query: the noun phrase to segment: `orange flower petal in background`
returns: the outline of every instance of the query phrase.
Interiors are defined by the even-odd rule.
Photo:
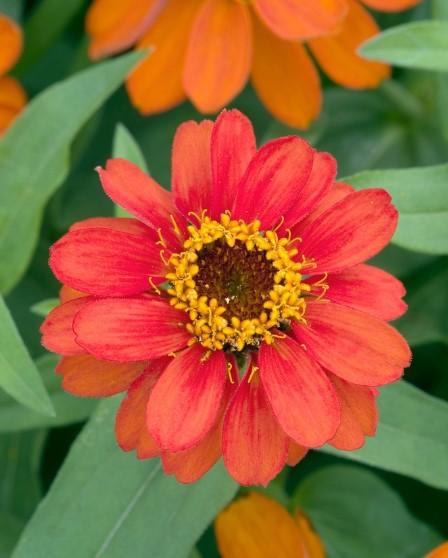
[[[184,100],[186,96],[184,92],[182,81],[182,74],[189,34],[193,20],[201,3],[201,0],[169,0],[167,5],[154,23],[138,44],[136,48],[154,48],[153,52],[132,72],[127,81],[127,90],[135,107],[145,115],[161,112],[172,108]]]
[[[254,88],[265,106],[277,119],[291,126],[301,128],[307,128],[313,119],[317,117],[320,111],[322,99],[318,73],[306,51],[300,44],[283,40],[274,35],[268,28],[254,19],[254,52],[251,78]]]
[[[0,77],[0,135],[2,135],[24,107],[27,101],[27,96],[23,88],[15,78],[8,76]]]
[[[132,46],[142,35],[155,19],[167,0],[124,0],[95,0],[88,10],[86,20],[86,29],[92,40],[89,46],[89,56],[93,59],[101,58],[124,50]]]
[[[193,25],[188,46],[183,77],[185,91],[193,103],[201,112],[212,113],[217,111],[233,99],[243,88],[249,76],[252,53],[252,43],[251,20],[248,7],[241,3],[218,0],[206,0],[199,12]]]
[[[313,532],[309,522],[303,520],[301,515],[295,520],[279,503],[257,492],[250,492],[246,496],[235,501],[218,515],[215,521],[215,532],[220,553],[223,558],[287,558],[325,558],[322,546],[316,543],[317,535]]]
[[[326,554],[322,541],[315,531],[310,521],[306,515],[297,509],[295,516],[296,523],[300,532],[305,552],[305,558],[325,558]]]
[[[448,558],[448,542],[446,542],[441,545],[437,547],[424,557],[427,558]]]
[[[16,63],[21,53],[23,44],[22,33],[20,27],[11,19],[4,15],[0,14],[0,76],[9,71]]]
[[[270,0],[254,0],[254,7],[258,15],[264,22],[278,37],[289,40],[307,39],[324,35],[335,30],[343,20],[347,12],[347,0],[278,0],[274,2]]]
[[[339,32],[329,36],[311,40],[308,44],[319,63],[327,75],[337,83],[345,87],[359,89],[376,87],[384,80],[390,76],[390,67],[382,63],[369,61],[357,54],[357,50],[361,44],[371,37],[379,33],[380,29],[371,15],[359,4],[352,0],[348,0],[350,8],[349,12]]]
[[[362,0],[363,3],[369,7],[381,11],[388,12],[392,12],[405,10],[413,7],[422,2],[422,0]]]

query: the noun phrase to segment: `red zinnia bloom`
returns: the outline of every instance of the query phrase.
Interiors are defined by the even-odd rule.
[[[63,291],[64,302],[50,313],[42,328],[44,346],[64,356],[59,366],[64,388],[77,395],[102,396],[128,391],[117,416],[116,431],[119,444],[124,450],[136,449],[139,458],[161,455],[165,470],[185,482],[195,481],[222,455],[230,474],[242,484],[268,483],[287,463],[297,463],[309,449],[328,443],[346,450],[362,447],[365,436],[373,435],[376,427],[375,387],[398,380],[410,360],[410,349],[399,333],[385,322],[403,314],[403,285],[387,273],[364,263],[388,243],[397,224],[397,213],[387,193],[379,188],[355,192],[349,185],[335,183],[336,163],[329,154],[317,152],[295,135],[274,140],[257,150],[252,126],[245,116],[236,110],[221,113],[216,122],[187,122],[180,126],[174,139],[171,194],[131,163],[115,158],[98,170],[104,190],[115,202],[137,217],[91,219],[74,225],[51,249],[50,265],[57,278],[71,289]]]

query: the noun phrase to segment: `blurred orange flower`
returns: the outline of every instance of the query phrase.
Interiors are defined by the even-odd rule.
[[[274,10],[272,0],[128,0],[94,0],[87,14],[87,32],[91,36],[90,55],[94,60],[118,52],[136,44],[136,48],[153,47],[153,53],[132,73],[127,82],[127,88],[133,104],[144,114],[158,113],[172,108],[188,97],[202,113],[214,113],[229,103],[243,88],[250,77],[255,91],[268,110],[279,120],[294,127],[306,128],[320,112],[321,94],[319,74],[303,41],[326,74],[337,83],[345,87],[359,89],[376,87],[390,75],[390,68],[384,64],[365,60],[356,53],[359,45],[379,32],[376,22],[362,4],[382,11],[399,11],[418,4],[420,0],[276,0]]]
[[[278,502],[256,492],[250,492],[247,496],[239,499],[234,502],[219,514],[215,521],[215,530],[219,551],[223,558],[279,558],[325,558],[326,554],[322,543],[307,517],[298,510],[293,518]]]
[[[428,554],[427,554],[425,558],[448,558],[448,542],[446,542],[437,547]]]
[[[20,56],[22,49],[22,33],[19,27],[13,20],[0,13],[0,136],[4,133],[14,119],[26,104],[27,98],[25,91],[20,84],[15,78],[5,75],[15,64]]]

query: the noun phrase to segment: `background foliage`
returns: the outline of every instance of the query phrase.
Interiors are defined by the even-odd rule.
[[[29,558],[153,556],[163,558],[187,556],[199,538],[197,552],[207,557],[217,555],[211,525],[214,516],[238,491],[220,464],[195,486],[182,486],[162,474],[158,460],[139,462],[116,448],[113,436],[113,417],[117,399],[101,402],[74,398],[62,392],[53,372],[56,360],[40,347],[38,329],[43,317],[57,301],[58,286],[47,268],[48,247],[75,221],[116,211],[100,187],[93,169],[113,154],[123,156],[146,168],[166,187],[170,182],[170,147],[175,128],[184,120],[202,118],[188,103],[160,116],[143,119],[130,105],[121,83],[142,54],[130,53],[96,65],[88,61],[83,23],[87,0],[0,0],[0,10],[19,21],[25,30],[25,52],[15,72],[34,100],[0,144],[0,291],[4,298],[0,304],[0,557]],[[418,9],[399,15],[380,16],[386,32],[363,47],[363,55],[395,64],[394,78],[375,91],[355,92],[334,88],[326,81],[324,114],[304,136],[320,149],[332,152],[339,161],[339,174],[357,188],[378,185],[389,190],[402,216],[393,243],[375,262],[400,277],[407,287],[409,312],[396,324],[412,345],[414,358],[406,380],[386,389],[380,399],[381,421],[378,436],[358,452],[341,454],[331,449],[313,453],[307,460],[272,483],[267,490],[290,506],[299,505],[309,513],[332,558],[420,558],[448,534],[448,163],[448,6],[446,0],[426,0]],[[233,103],[253,120],[260,143],[293,132],[266,114],[250,87]]]

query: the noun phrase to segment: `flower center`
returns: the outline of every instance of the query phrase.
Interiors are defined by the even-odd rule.
[[[192,335],[191,344],[198,342],[208,349],[240,351],[247,347],[257,348],[263,340],[271,345],[276,336],[281,336],[279,328],[288,327],[292,319],[304,322],[305,302],[304,294],[310,291],[310,286],[302,281],[301,271],[308,262],[298,262],[293,259],[298,253],[290,237],[280,238],[275,230],[261,231],[259,220],[247,223],[241,220],[233,220],[229,213],[222,214],[219,222],[208,217],[204,213],[200,217],[196,215],[197,225],[192,224],[188,227],[189,237],[184,243],[184,251],[171,256],[168,263],[170,270],[166,277],[169,283],[168,293],[172,305],[187,312],[191,321],[185,326]]]

